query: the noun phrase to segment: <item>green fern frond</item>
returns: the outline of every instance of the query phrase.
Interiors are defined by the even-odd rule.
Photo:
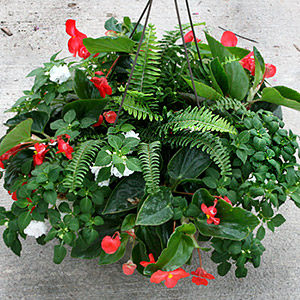
[[[130,115],[139,120],[141,119],[144,120],[148,118],[151,122],[153,120],[157,120],[157,121],[162,119],[162,117],[157,114],[154,113],[145,102],[144,104],[142,103],[147,101],[140,101],[134,99],[136,98],[129,95],[128,94],[124,101],[122,108]],[[115,98],[114,101],[120,104],[121,102],[121,98]]]
[[[146,188],[148,193],[153,194],[159,190],[160,176],[160,171],[159,167],[160,163],[160,157],[159,153],[161,144],[158,140],[149,144],[145,143],[141,143],[138,150],[139,160],[140,158],[143,173],[144,179],[146,183]]]
[[[171,146],[175,147],[181,147],[188,146],[192,148],[200,148],[204,152],[210,155],[210,157],[214,162],[221,170],[221,175],[231,175],[232,171],[230,160],[230,156],[228,151],[222,143],[219,137],[208,132],[179,132],[174,134],[166,140]]]
[[[161,72],[159,67],[161,54],[159,53],[160,49],[158,44],[156,34],[156,30],[154,26],[150,24],[146,31],[145,40],[142,45],[141,50],[138,57],[137,64],[134,71],[131,83],[131,89],[148,94],[152,94],[156,92],[156,83],[159,77]]]
[[[185,130],[189,130],[191,132],[197,131],[202,132],[211,131],[226,132],[230,133],[235,134],[237,133],[236,129],[226,120],[217,115],[214,114],[209,110],[203,107],[199,109],[197,106],[193,108],[189,107],[187,109],[179,111],[173,114],[168,118],[168,122],[162,128],[163,133],[167,133],[171,130],[174,132]]]
[[[74,191],[81,186],[85,176],[96,155],[99,150],[101,145],[101,141],[97,140],[90,140],[83,143],[78,149],[73,156],[73,158],[68,166],[66,170],[68,173],[65,178],[63,184],[67,188],[71,190],[69,191]]]
[[[210,109],[213,110],[225,111],[232,110],[236,111],[238,110],[242,110],[246,112],[248,112],[247,111],[243,103],[239,100],[234,99],[225,97],[222,97],[208,104]]]

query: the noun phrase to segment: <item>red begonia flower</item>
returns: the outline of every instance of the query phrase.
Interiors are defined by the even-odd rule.
[[[241,60],[240,59],[240,63],[245,69],[249,70],[252,76],[255,76],[255,64],[254,53],[253,51],[251,52]],[[266,78],[270,78],[276,75],[276,67],[273,65],[268,63],[266,64],[265,65],[265,71],[263,79]]]
[[[16,191],[12,193],[11,191],[8,191],[9,195],[12,195],[12,199],[15,201],[19,200],[17,198],[17,196]]]
[[[167,288],[171,288],[175,287],[179,279],[185,278],[191,275],[181,268],[179,268],[173,271],[167,272],[159,270],[152,274],[151,279],[150,277],[150,282],[155,283],[162,283],[160,282],[165,281],[164,283]]]
[[[100,126],[103,122],[103,117],[104,116],[100,115],[97,123],[93,124],[92,127],[96,127]]]
[[[266,64],[265,65],[265,72],[264,77],[266,78],[270,78],[274,76],[275,76],[276,72],[276,67],[273,65],[268,63]]]
[[[189,32],[185,34],[184,39],[185,43],[187,43],[195,41],[193,31],[189,31]],[[197,38],[197,42],[198,44],[201,40]]]
[[[66,21],[66,33],[71,36],[71,37],[68,42],[68,46],[70,53],[72,53],[74,57],[78,54],[78,56],[85,59],[90,56],[90,54],[87,50],[85,46],[83,44],[83,39],[88,37],[86,35],[77,30],[76,25],[76,21],[71,19],[70,19]]]
[[[149,264],[156,263],[156,262],[152,253],[150,253],[149,256],[149,262],[145,261],[141,261],[140,264],[144,267],[148,266]]]
[[[235,47],[237,44],[238,40],[236,36],[233,32],[229,31],[225,31],[222,36],[221,38],[221,42],[223,46],[230,47]]]
[[[129,261],[128,260],[126,264],[125,262],[122,266],[123,273],[126,275],[128,275],[128,276],[133,274],[137,266],[130,260]]]
[[[94,83],[95,87],[99,90],[101,97],[104,98],[106,97],[106,94],[109,95],[113,94],[112,93],[112,89],[109,85],[106,78],[104,77],[98,78],[100,77],[92,77],[92,79],[90,81]]]
[[[101,71],[97,71],[96,70],[95,75],[100,75],[101,76],[105,74]]]
[[[115,122],[117,115],[114,111],[107,111],[109,112],[104,112],[103,115],[106,121],[107,122],[111,124],[113,124]]]
[[[197,268],[195,272],[191,272],[191,275],[196,275],[192,278],[192,282],[196,284],[197,285],[203,285],[207,286],[208,282],[207,279],[211,280],[216,278],[211,274],[207,273],[203,268]]]
[[[114,237],[106,236],[104,237],[101,243],[101,246],[105,253],[110,254],[112,254],[116,252],[120,246],[121,244],[120,238],[120,234],[121,233],[117,232],[112,236]]]
[[[217,199],[214,203],[214,206],[207,207],[203,202],[201,205],[201,209],[206,216],[207,218],[207,224],[210,224],[215,223],[213,224],[218,225],[220,224],[220,220],[219,218],[215,218],[215,216],[217,213],[217,209],[215,207],[217,203]]]
[[[67,142],[64,141],[61,135],[57,137],[58,145],[58,150],[60,150],[56,152],[56,154],[61,153],[65,153],[65,155],[68,159],[72,159],[72,152],[74,151],[73,147],[70,146],[69,143],[70,136],[66,134],[67,135],[65,135],[68,140]]]
[[[13,156],[19,152],[20,151],[30,146],[30,144],[18,144],[6,152],[2,155],[0,157],[0,167],[4,169],[5,168],[3,162],[4,160],[8,160],[11,156]]]
[[[48,149],[47,151],[47,145],[43,144],[36,143],[34,146],[36,151],[35,150],[35,155],[33,157],[34,166],[39,165],[41,165],[43,163],[46,153],[50,150]]]

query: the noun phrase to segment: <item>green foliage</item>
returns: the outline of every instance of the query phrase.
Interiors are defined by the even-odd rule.
[[[139,158],[141,162],[143,173],[144,178],[146,183],[146,189],[148,193],[152,194],[156,193],[159,189],[160,177],[160,172],[159,168],[160,162],[160,158],[159,153],[161,145],[160,142],[156,141],[149,144],[145,143],[141,143],[139,146],[138,155],[139,153]]]
[[[86,174],[89,170],[89,168],[93,161],[100,147],[101,141],[90,140],[83,143],[76,151],[71,162],[66,169],[67,173],[66,177],[63,184],[67,188],[71,191],[75,191],[77,188],[81,187],[83,181]]]

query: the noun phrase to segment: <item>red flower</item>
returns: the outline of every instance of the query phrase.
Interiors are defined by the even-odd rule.
[[[109,85],[106,78],[104,77],[98,78],[100,77],[92,77],[92,79],[90,81],[94,83],[95,86],[99,91],[102,98],[105,98],[106,94],[109,95],[113,94],[112,93],[112,89]]]
[[[200,268],[197,268],[195,272],[191,272],[191,275],[196,275],[192,278],[192,282],[196,284],[197,285],[203,285],[207,286],[208,284],[208,283],[207,279],[211,280],[216,278],[211,274],[207,273],[204,269],[199,267]]]
[[[0,167],[4,169],[5,169],[3,162],[4,160],[8,160],[11,156],[13,156],[25,148],[29,147],[29,145],[20,144],[18,145],[17,145],[12,148],[6,152],[4,154],[0,156]],[[23,146],[25,147],[22,147]]]
[[[71,37],[68,42],[68,46],[70,53],[72,53],[74,57],[75,57],[78,52],[78,56],[85,59],[90,56],[90,54],[87,50],[85,46],[83,44],[83,39],[88,37],[86,35],[77,30],[76,25],[75,26],[76,21],[71,19],[70,19],[66,21],[66,33],[71,36]]]
[[[10,192],[12,191],[8,191],[9,195],[12,195],[12,199],[15,201],[19,200],[17,198],[17,196],[16,191],[12,193]]]
[[[232,203],[228,197],[226,196],[223,197],[219,196],[215,196],[215,198],[224,200],[225,201],[231,205],[232,205]]]
[[[215,199],[214,206],[207,207],[203,202],[200,209],[206,214],[207,220],[207,224],[211,224],[214,223],[215,225],[219,225],[220,221],[220,219],[219,218],[215,218],[215,216],[217,213],[217,209],[215,207],[217,203],[217,199],[216,201]]]
[[[58,150],[60,150],[56,152],[56,154],[61,153],[65,153],[65,154],[68,159],[72,159],[72,152],[75,150],[69,144],[70,136],[66,134],[67,135],[65,135],[68,140],[67,142],[64,141],[61,135],[57,137],[58,145]]]
[[[101,76],[105,74],[101,71],[97,71],[96,70],[95,75],[100,75]]]
[[[46,154],[49,150],[50,149],[46,150],[47,146],[47,145],[36,143],[34,146],[36,150],[35,153],[34,157],[33,155],[34,166],[42,164]]]
[[[155,283],[161,283],[162,281],[166,281],[164,282],[167,288],[171,288],[175,287],[179,279],[184,278],[189,276],[191,275],[181,268],[179,268],[173,271],[167,272],[159,270],[152,274],[151,279],[150,277],[150,282]]]
[[[221,42],[223,46],[230,47],[235,47],[237,44],[238,40],[236,36],[233,32],[229,31],[225,31],[222,36],[221,38]]]
[[[193,31],[189,31],[189,32],[185,34],[184,39],[185,43],[187,43],[195,41]],[[197,38],[197,42],[198,44],[201,40]]]
[[[140,264],[144,267],[148,266],[149,264],[156,263],[154,257],[152,253],[150,253],[149,256],[149,262],[145,261],[141,261]]]
[[[116,252],[120,246],[121,244],[120,238],[120,234],[121,233],[117,232],[112,236],[114,237],[106,236],[104,237],[101,243],[101,246],[105,253],[110,254],[112,254]]]
[[[130,260],[128,260],[128,262],[123,264],[122,266],[123,272],[125,275],[129,275],[128,276],[133,274],[137,266]]]
[[[96,127],[100,126],[103,122],[103,117],[104,116],[100,115],[97,123],[93,124],[92,127]]]
[[[107,122],[111,124],[113,124],[115,122],[117,115],[114,111],[107,111],[109,112],[104,112],[103,115],[106,121]]]
[[[265,72],[264,77],[266,78],[270,78],[274,76],[275,76],[276,72],[276,67],[273,65],[268,63],[266,64],[265,65]]]
[[[253,51],[251,52],[241,60],[240,59],[240,63],[245,69],[249,70],[252,76],[255,76],[255,64],[254,53]],[[265,64],[265,71],[263,79],[264,78],[270,78],[276,75],[276,68],[274,65],[270,64],[266,63],[268,64]]]

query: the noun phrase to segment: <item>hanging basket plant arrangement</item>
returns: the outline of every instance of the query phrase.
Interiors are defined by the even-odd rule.
[[[289,198],[300,208],[300,173],[296,158],[299,148],[296,135],[284,128],[284,123],[278,115],[278,104],[300,110],[300,93],[284,86],[271,87],[266,80],[276,74],[276,67],[266,62],[255,46],[253,51],[237,47],[237,37],[231,32],[225,32],[220,42],[205,31],[206,41],[197,40],[194,27],[204,24],[181,24],[176,0],[179,27],[165,33],[161,40],[157,40],[155,27],[148,23],[152,2],[149,1],[142,15],[147,14],[145,24],[134,23],[127,17],[120,23],[112,17],[105,23],[106,35],[99,38],[88,38],[76,28],[74,20],[66,20],[66,32],[70,37],[68,44],[69,51],[80,59],[59,59],[57,52],[44,66],[32,71],[28,76],[35,77],[32,89],[24,92],[9,111],[17,113],[4,124],[9,128],[0,145],[0,165],[3,169],[4,187],[13,198],[10,210],[0,207],[0,224],[6,227],[3,234],[4,243],[16,254],[20,255],[22,246],[20,240],[33,235],[39,244],[44,245],[54,239],[58,242],[54,247],[54,263],[61,264],[69,248],[72,258],[97,259],[100,265],[115,263],[124,257],[126,247],[131,246],[128,262],[123,264],[123,271],[127,276],[137,272],[149,277],[152,283],[164,283],[170,289],[182,278],[190,279],[197,285],[205,285],[215,277],[205,271],[201,257],[201,251],[209,251],[213,262],[218,263],[217,272],[223,277],[235,264],[235,276],[246,277],[248,264],[258,267],[265,249],[262,243],[267,228],[274,232],[286,219],[277,211]],[[199,267],[191,272],[186,272],[194,253],[200,256]]]

